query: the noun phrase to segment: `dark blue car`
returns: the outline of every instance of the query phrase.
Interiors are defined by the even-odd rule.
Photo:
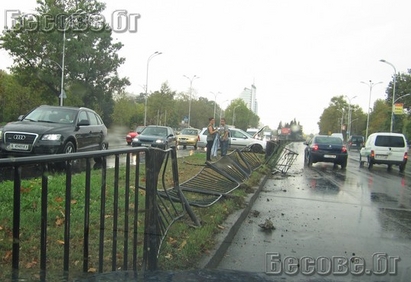
[[[334,165],[340,165],[342,169],[346,168],[348,156],[346,147],[343,143],[342,139],[338,137],[323,135],[316,135],[309,141],[304,144],[308,146],[306,146],[304,154],[304,162],[305,166],[312,166],[313,163],[322,162],[334,163]]]

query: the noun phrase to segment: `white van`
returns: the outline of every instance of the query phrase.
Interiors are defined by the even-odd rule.
[[[344,142],[344,138],[342,133],[332,133],[331,136],[338,137]]]
[[[360,166],[363,166],[365,161],[369,162],[368,163],[368,168],[371,169],[374,164],[386,164],[388,170],[391,170],[392,165],[398,165],[400,172],[403,172],[406,166],[407,161],[408,157],[408,148],[406,139],[404,135],[399,133],[380,132],[378,133],[374,133],[369,136],[364,146],[360,151]]]

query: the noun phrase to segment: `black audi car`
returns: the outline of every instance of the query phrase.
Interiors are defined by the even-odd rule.
[[[53,154],[98,150],[103,150],[108,148],[107,133],[107,129],[101,117],[93,110],[85,108],[50,106],[44,105],[36,108],[25,115],[19,117],[18,121],[10,122],[0,128],[0,154],[2,157],[13,156],[23,156]]]
[[[334,163],[334,165],[340,165],[342,169],[346,168],[348,156],[346,147],[343,143],[342,139],[339,137],[323,135],[317,135],[307,142],[305,142],[306,147],[304,154],[304,162],[306,166],[312,166],[313,163],[322,162]]]

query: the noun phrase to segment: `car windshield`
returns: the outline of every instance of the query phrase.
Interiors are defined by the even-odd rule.
[[[163,137],[167,135],[167,130],[166,128],[156,127],[146,127],[141,134],[142,135],[148,135],[159,136],[163,136]]]
[[[63,109],[57,108],[37,108],[26,116],[24,119],[25,120],[35,121],[39,122],[58,123],[73,123],[76,115],[76,110],[61,108]]]
[[[198,133],[198,131],[194,129],[190,129],[186,128],[184,129],[179,133],[182,135],[197,135]]]

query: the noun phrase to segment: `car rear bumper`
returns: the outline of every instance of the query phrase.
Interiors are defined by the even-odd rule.
[[[320,162],[338,163],[342,163],[347,161],[348,155],[346,154],[326,153],[311,153],[312,161],[313,163]]]
[[[393,165],[397,165],[406,164],[407,163],[407,159],[404,159],[400,161],[398,160],[384,160],[372,158],[371,161],[374,164],[382,164]]]

